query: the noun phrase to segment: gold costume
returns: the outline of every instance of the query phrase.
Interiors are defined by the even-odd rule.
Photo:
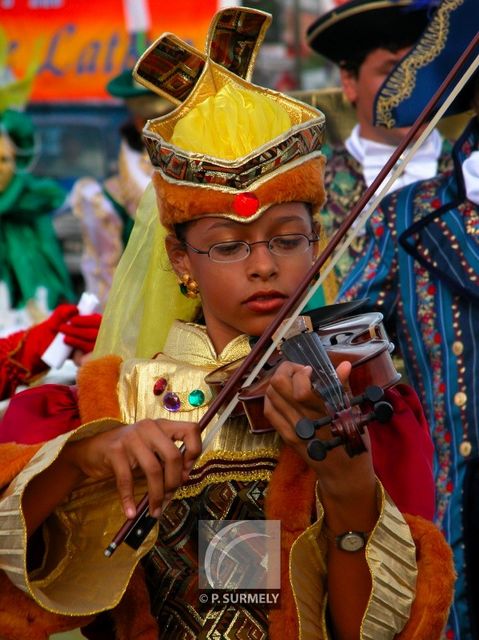
[[[156,528],[137,552],[122,544],[110,559],[103,557],[103,551],[124,520],[113,482],[86,482],[49,518],[44,529],[46,551],[42,567],[29,575],[26,570],[26,535],[21,508],[21,496],[29,481],[53,462],[66,442],[147,417],[198,420],[207,407],[167,412],[152,390],[160,375],[168,378],[169,387],[179,393],[191,391],[201,385],[205,374],[218,366],[245,354],[249,348],[244,336],[236,339],[217,357],[204,330],[197,325],[176,323],[170,332],[164,353],[152,360],[126,361],[122,366],[117,388],[122,416],[93,421],[44,445],[11,485],[1,504],[0,560],[4,569],[15,584],[29,593],[43,607],[53,612],[71,615],[87,615],[114,607],[120,600],[136,565],[147,552],[155,555]],[[409,615],[417,572],[415,555],[416,549],[406,522],[387,496],[378,480],[378,502],[381,514],[367,547],[367,556],[373,579],[373,590],[363,624],[362,638],[389,639],[401,630]],[[275,433],[252,436],[242,417],[229,421],[212,441],[211,448],[199,458],[187,484],[180,489],[159,523],[160,530],[169,530],[169,512],[175,512],[175,502],[193,498],[201,502],[206,485],[226,485],[231,482],[253,483],[270,479],[280,452],[280,444]],[[318,518],[295,543],[291,551],[291,579],[298,610],[302,638],[327,638],[324,614],[326,604],[325,583],[326,579],[325,542],[321,536],[322,508],[318,497],[317,508]],[[220,463],[224,468],[211,476],[208,469]],[[136,488],[140,498],[146,487],[139,482]],[[386,609],[383,602],[391,603]]]

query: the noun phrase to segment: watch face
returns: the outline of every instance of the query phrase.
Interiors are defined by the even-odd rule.
[[[348,532],[337,537],[337,544],[339,548],[345,551],[353,552],[362,549],[365,545],[365,539],[363,534],[359,532]]]

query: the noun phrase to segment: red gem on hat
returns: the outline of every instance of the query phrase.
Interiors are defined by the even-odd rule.
[[[257,212],[259,205],[259,201],[257,197],[254,193],[250,192],[246,192],[235,195],[233,202],[233,209],[236,214],[242,217],[249,217]]]

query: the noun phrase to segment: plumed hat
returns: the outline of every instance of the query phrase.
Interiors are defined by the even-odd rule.
[[[391,127],[411,126],[422,112],[429,100],[440,86],[461,55],[479,32],[479,9],[477,0],[442,0],[427,29],[414,47],[400,62],[386,79],[376,97],[374,113],[376,124]],[[473,85],[470,81],[459,94],[447,111],[446,115],[458,114],[469,110],[472,95]],[[479,46],[476,46],[465,63],[465,69],[479,54]],[[445,92],[439,103],[438,108],[452,91],[452,87]],[[456,78],[462,77],[460,71]]]
[[[155,171],[153,181],[157,195],[161,222],[167,227],[207,215],[222,216],[241,222],[251,222],[272,205],[292,201],[309,202],[318,210],[324,200],[323,178],[324,158],[321,153],[325,124],[324,115],[316,109],[278,92],[254,85],[250,81],[258,50],[271,20],[268,13],[242,7],[226,8],[215,15],[209,30],[205,55],[171,34],[163,34],[141,57],[134,69],[135,79],[151,90],[175,103],[177,108],[165,116],[148,121],[144,129],[144,139]]]
[[[428,17],[438,0],[352,0],[322,15],[308,27],[306,36],[309,46],[316,52],[337,64],[354,59],[373,49],[386,47],[390,42],[412,44],[418,39],[428,23]]]

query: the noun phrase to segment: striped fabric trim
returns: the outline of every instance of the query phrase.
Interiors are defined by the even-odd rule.
[[[412,601],[415,595],[414,587],[417,577],[416,548],[408,526],[403,517],[386,494],[383,512],[369,540],[366,551],[366,556],[372,575],[372,590],[366,614],[362,626],[361,639],[366,640],[379,640],[390,637],[402,629],[408,620]]]

